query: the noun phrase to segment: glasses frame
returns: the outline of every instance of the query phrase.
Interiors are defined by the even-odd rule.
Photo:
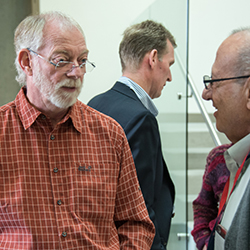
[[[238,79],[249,78],[250,76],[250,75],[241,76],[228,78],[213,79],[209,76],[207,75],[204,75],[203,78],[203,82],[205,86],[206,89],[209,89],[208,85],[209,87],[209,83],[210,84],[214,82],[224,81],[229,80]]]
[[[72,62],[68,61],[59,62],[56,64],[53,62],[47,59],[36,52],[29,48],[27,48],[29,51],[33,53],[40,58],[53,65],[54,67],[55,65],[55,69],[61,68],[59,67],[59,63],[65,63],[65,65],[68,64],[72,64],[72,68],[64,73],[69,73],[73,71],[73,69],[79,67],[80,69],[85,65],[88,63],[92,66],[92,67],[90,71],[86,71],[86,70],[85,68],[86,73],[89,72],[88,73],[90,72],[96,67],[94,63],[89,61],[89,60],[86,59],[86,62],[83,63],[77,66]]]

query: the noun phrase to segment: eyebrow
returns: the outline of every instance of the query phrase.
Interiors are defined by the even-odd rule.
[[[52,58],[53,55],[62,54],[69,56],[67,57],[72,57],[70,52],[66,50],[57,50],[53,52],[51,56]],[[87,49],[83,51],[78,57],[78,58],[84,55],[84,54],[88,54],[89,52],[89,50]]]

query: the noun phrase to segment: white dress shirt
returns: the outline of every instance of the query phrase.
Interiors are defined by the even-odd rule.
[[[249,134],[229,148],[224,154],[226,164],[230,172],[230,181],[228,197],[230,193],[234,182],[234,178],[236,173],[238,169],[241,165],[245,157],[250,150],[250,134]],[[250,179],[250,167],[247,167],[239,182],[236,185],[230,197],[228,198],[225,210],[220,224],[221,224],[227,231],[231,225],[234,216],[244,193],[247,185]],[[219,250],[224,249],[224,239],[215,231],[215,250]]]

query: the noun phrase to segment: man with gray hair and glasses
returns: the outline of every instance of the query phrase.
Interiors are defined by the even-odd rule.
[[[211,77],[205,76],[204,81],[205,87],[202,94],[203,100],[211,100],[216,110],[214,114],[218,131],[223,132],[233,144],[224,154],[227,167],[231,173],[223,191],[219,206],[219,210],[216,224],[208,245],[208,249],[214,249],[218,250],[222,249],[235,250],[248,250],[250,245],[250,160],[249,156],[250,148],[250,45],[250,28],[233,31],[231,35],[222,42],[217,52],[215,61],[212,67],[212,73]]]
[[[123,34],[123,38],[120,44],[119,51],[122,68],[122,76],[109,91],[93,98],[88,104],[92,107],[105,114],[110,116],[120,123],[126,133],[133,156],[139,181],[151,220],[153,221],[156,229],[156,235],[151,249],[155,250],[166,249],[167,245],[172,217],[174,213],[173,209],[175,193],[174,187],[162,154],[160,135],[156,118],[158,111],[152,100],[159,97],[163,88],[167,82],[172,80],[170,68],[174,63],[174,49],[176,46],[175,40],[171,33],[161,24],[151,20],[145,21],[128,27]]]
[[[17,79],[23,86],[14,101],[0,107],[0,249],[48,249],[52,250],[65,249],[103,249],[107,250],[130,249],[145,250],[151,247],[155,232],[154,226],[149,217],[138,181],[132,155],[124,131],[116,121],[98,112],[77,100],[82,87],[84,74],[92,70],[96,66],[88,60],[88,50],[82,29],[73,19],[59,12],[50,12],[41,15],[27,17],[20,23],[15,32],[16,64],[18,75]]]

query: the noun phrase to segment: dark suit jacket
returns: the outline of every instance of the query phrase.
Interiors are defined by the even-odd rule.
[[[133,90],[118,81],[110,90],[93,98],[88,104],[88,105],[113,118],[122,126],[126,134],[134,159],[138,177],[149,215],[155,226],[156,230],[156,234],[153,245],[151,249],[165,249],[168,239],[175,193],[174,186],[171,179],[166,165],[162,155],[161,143],[157,121],[150,111],[143,105],[136,95]]]

